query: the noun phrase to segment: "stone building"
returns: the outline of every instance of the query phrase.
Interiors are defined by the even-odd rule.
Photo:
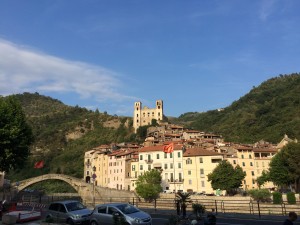
[[[145,105],[142,109],[142,103],[140,102],[135,102],[134,105],[133,126],[135,131],[135,133],[140,126],[150,125],[152,121],[152,119],[154,119],[158,122],[163,120],[163,102],[162,100],[158,100],[157,99],[155,108],[149,108],[146,106]]]

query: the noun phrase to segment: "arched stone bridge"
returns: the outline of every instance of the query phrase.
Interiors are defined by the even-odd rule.
[[[84,182],[84,180],[73,177],[67,175],[59,174],[46,174],[39,176],[28,179],[13,183],[12,186],[18,190],[16,191],[20,191],[33,184],[47,180],[61,180],[67,183],[73,187],[78,193],[84,202],[88,203],[92,203],[94,199],[94,195],[96,199],[102,198],[113,197],[117,196],[120,197],[126,197],[130,198],[132,197],[136,197],[135,193],[130,191],[112,189],[96,186],[94,188],[93,184],[88,183]]]

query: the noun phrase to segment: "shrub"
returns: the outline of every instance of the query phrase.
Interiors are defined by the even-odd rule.
[[[296,200],[295,193],[293,192],[288,192],[286,196],[287,196],[287,200],[289,204],[296,204]]]
[[[193,212],[196,214],[201,214],[205,213],[205,206],[199,203],[194,203],[192,204]]]
[[[269,190],[267,189],[251,189],[253,190],[249,190],[248,193],[253,199],[253,200],[257,201],[266,202],[270,201],[271,194]]]
[[[278,192],[273,192],[273,204],[281,204],[283,200],[282,199],[282,193]]]

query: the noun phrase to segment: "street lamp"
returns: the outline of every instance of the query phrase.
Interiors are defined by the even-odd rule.
[[[92,177],[93,181],[93,205],[95,208],[95,181],[96,177],[97,177],[95,173],[96,169],[96,168],[94,165],[92,169],[93,171]]]

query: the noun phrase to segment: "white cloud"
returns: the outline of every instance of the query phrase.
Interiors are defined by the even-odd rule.
[[[0,94],[5,96],[16,93],[31,92],[66,93],[73,93],[79,95],[82,99],[91,98],[97,101],[102,101],[106,100],[119,101],[133,99],[133,97],[122,95],[120,91],[123,85],[118,74],[102,67],[80,62],[67,60],[42,53],[23,46],[17,45],[0,38]]]

